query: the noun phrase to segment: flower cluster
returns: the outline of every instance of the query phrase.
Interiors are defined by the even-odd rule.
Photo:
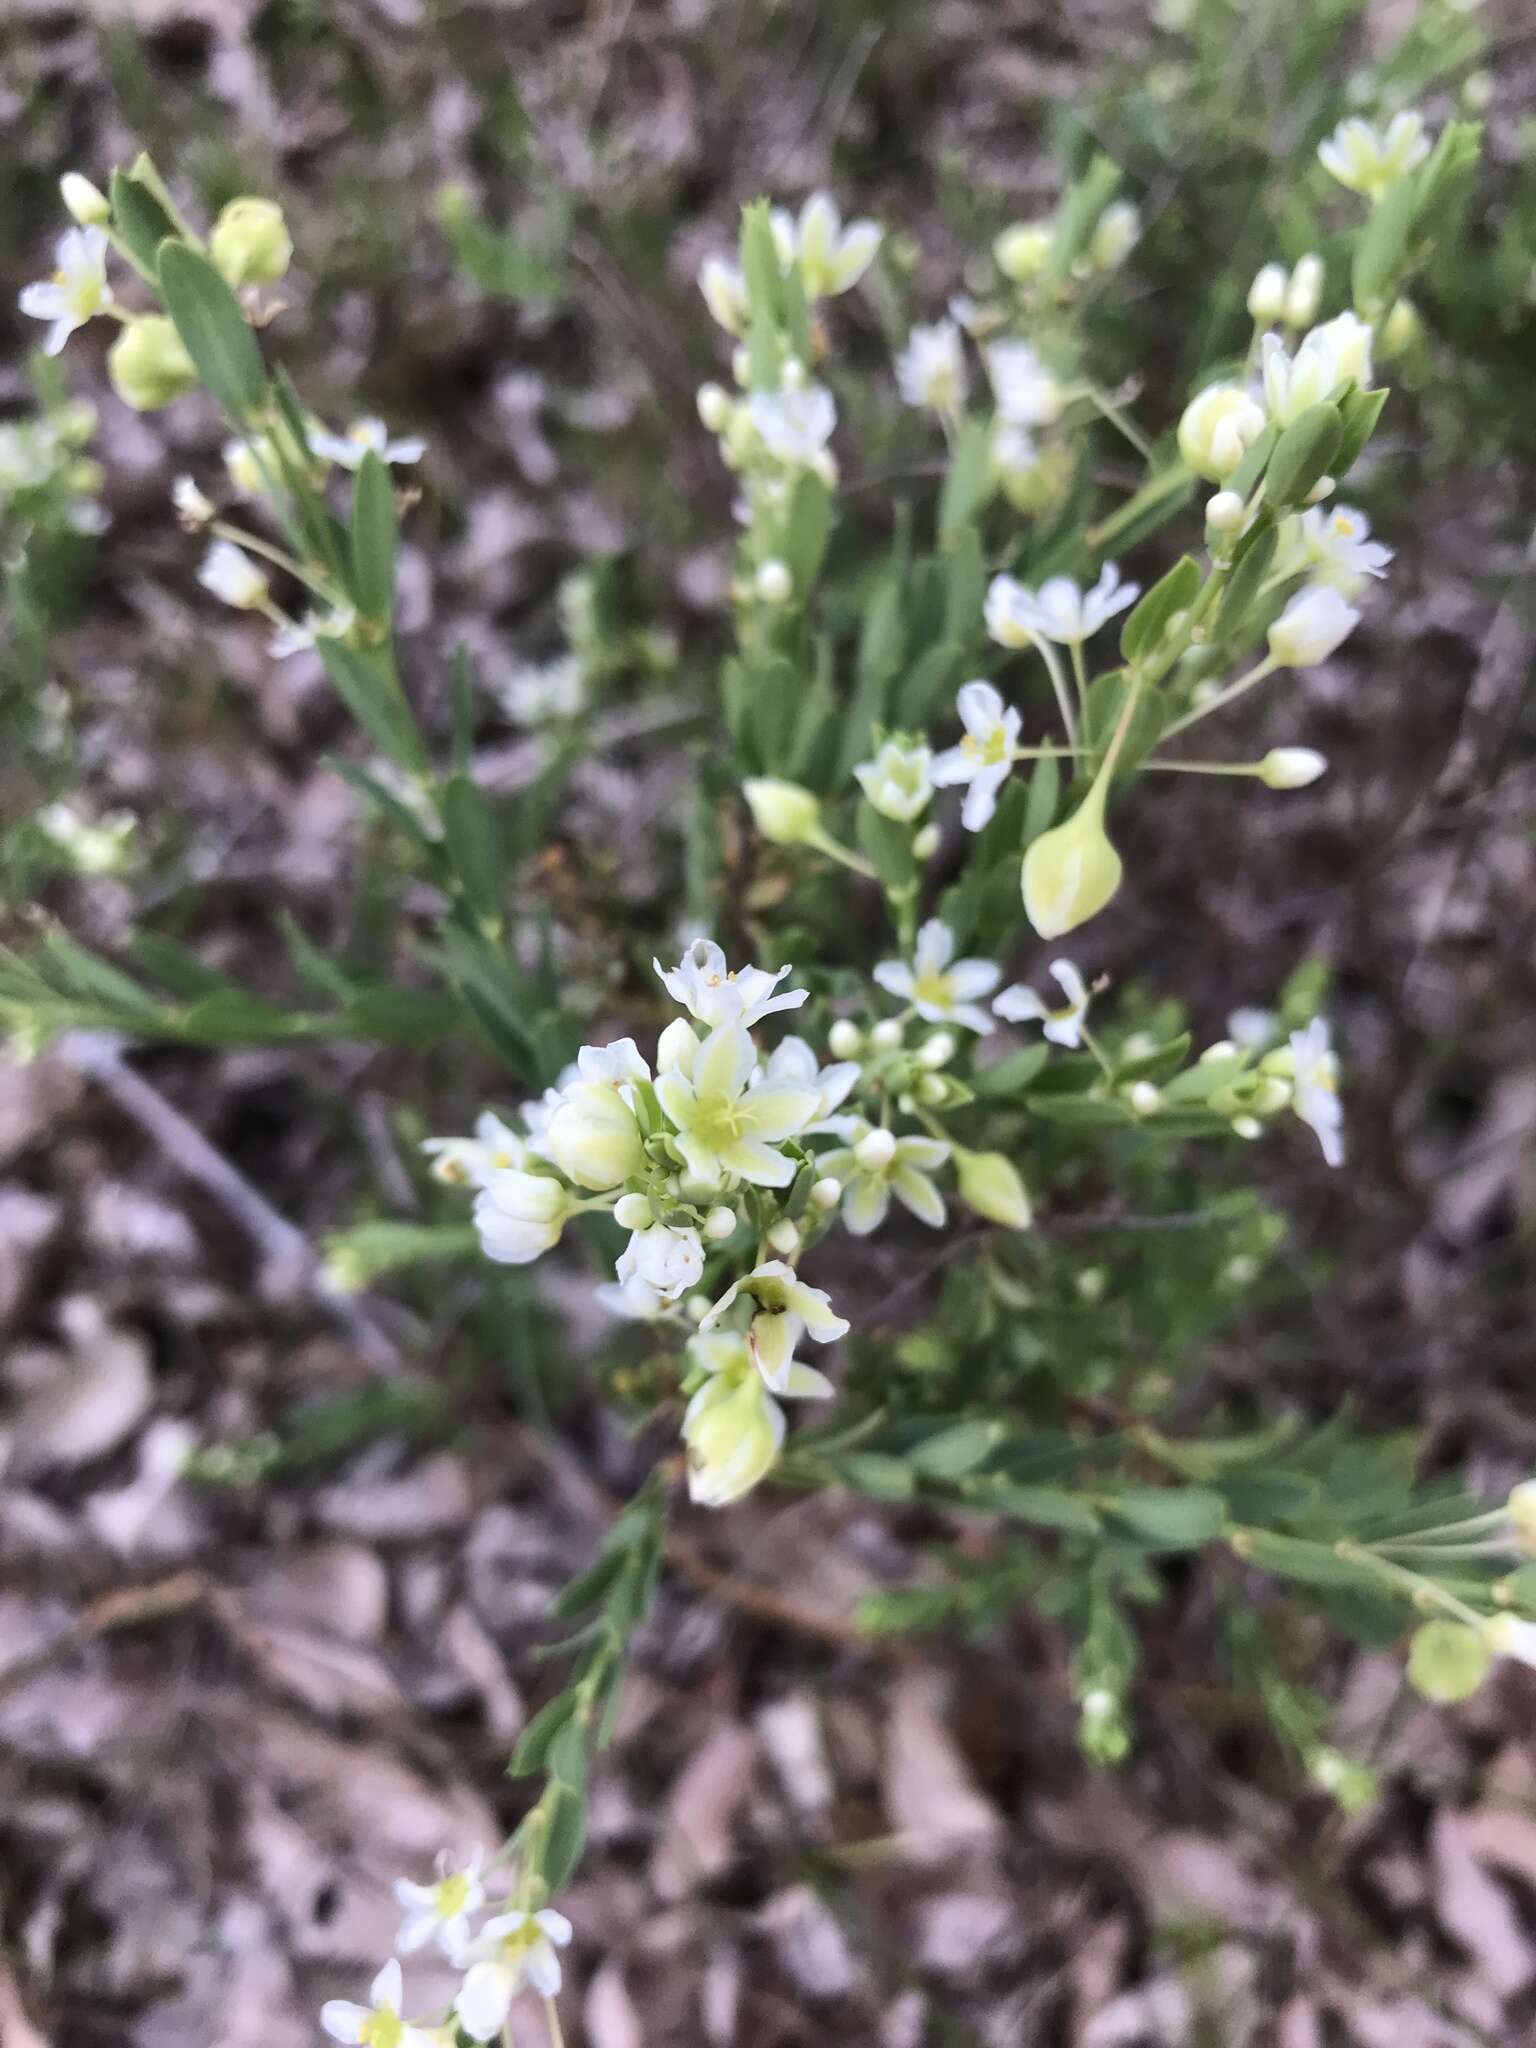
[[[459,1868],[440,1856],[436,1880],[427,1886],[401,1878],[394,1890],[403,1914],[393,1955],[374,1978],[366,2006],[349,2000],[330,2000],[321,2008],[321,2025],[333,2040],[363,2048],[454,2048],[461,2033],[479,2043],[500,2038],[516,1995],[525,1987],[549,2000],[559,1992],[562,1976],[558,1950],[569,1943],[573,1930],[565,1916],[548,1907],[532,1909],[513,1890],[487,1914],[489,1870],[478,1855]],[[448,2012],[434,2022],[403,2017],[404,1979],[400,1959],[432,1944],[464,1975]]]

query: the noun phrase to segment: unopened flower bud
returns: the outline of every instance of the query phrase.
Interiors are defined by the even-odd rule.
[[[1382,358],[1389,359],[1400,355],[1416,344],[1423,334],[1422,322],[1411,300],[1403,296],[1395,301],[1380,329],[1377,339],[1378,351]]]
[[[1320,778],[1327,770],[1326,758],[1314,750],[1298,747],[1272,749],[1259,765],[1259,777],[1270,789],[1287,790],[1305,787]]]
[[[820,805],[818,799],[801,785],[775,778],[749,778],[742,786],[758,832],[772,843],[788,846],[804,844],[816,835],[820,828]]]
[[[937,1074],[926,1074],[917,1082],[917,1095],[920,1102],[929,1107],[938,1107],[948,1098],[949,1089],[945,1081]]]
[[[1249,446],[1259,437],[1267,424],[1264,410],[1249,393],[1237,385],[1217,383],[1198,393],[1183,412],[1178,431],[1179,450],[1190,467],[1209,481],[1221,483],[1239,467]]]
[[[1282,319],[1290,280],[1289,273],[1282,264],[1270,263],[1263,266],[1254,277],[1247,298],[1247,308],[1254,321],[1261,326],[1270,326]]]
[[[1261,1137],[1263,1126],[1257,1118],[1247,1115],[1241,1115],[1232,1119],[1230,1127],[1236,1136],[1246,1141],[1253,1141]]]
[[[60,192],[63,203],[73,220],[81,227],[105,226],[111,219],[111,207],[108,198],[89,180],[77,172],[66,172],[60,180]]]
[[[754,585],[757,596],[766,603],[781,604],[789,598],[793,587],[791,575],[787,565],[781,560],[774,558],[760,564],[755,574]]]
[[[232,286],[277,282],[287,273],[294,251],[281,208],[271,200],[250,196],[233,199],[222,209],[210,236],[209,253],[215,266]]]
[[[834,1176],[825,1176],[813,1183],[809,1191],[809,1200],[812,1206],[824,1212],[829,1212],[837,1207],[842,1195],[842,1185]]]
[[[1044,939],[1058,938],[1096,916],[1114,896],[1121,882],[1122,863],[1103,826],[1103,793],[1097,786],[1071,819],[1034,839],[1024,857],[1021,879],[1024,908],[1034,930]]]
[[[1284,316],[1286,323],[1293,327],[1307,327],[1314,321],[1320,305],[1326,270],[1321,258],[1313,253],[1302,257],[1294,267],[1285,297]]]
[[[1076,1276],[1076,1292],[1085,1303],[1094,1304],[1101,1300],[1107,1290],[1108,1276],[1103,1267],[1087,1267]]]
[[[805,364],[797,357],[787,357],[783,363],[780,374],[781,389],[787,392],[797,392],[804,389],[808,379],[808,375]]]
[[[1515,1485],[1508,1498],[1507,1511],[1516,1539],[1521,1549],[1530,1555],[1536,1555],[1536,1480],[1527,1480]]]
[[[870,1044],[877,1050],[884,1051],[896,1049],[903,1043],[903,1027],[898,1019],[882,1019],[870,1031]]]
[[[1138,1115],[1145,1116],[1154,1113],[1160,1105],[1161,1097],[1159,1089],[1150,1081],[1143,1079],[1135,1082],[1128,1088],[1126,1098],[1130,1106]]]
[[[918,1096],[909,1088],[897,1096],[897,1108],[904,1115],[911,1116],[916,1113],[918,1106]]]
[[[721,1242],[733,1235],[737,1227],[738,1220],[734,1211],[729,1206],[719,1205],[710,1209],[703,1220],[702,1235],[712,1242]]]
[[[1039,276],[1050,252],[1054,230],[1049,222],[1015,223],[998,235],[993,244],[993,254],[999,268],[1013,283],[1024,284]]]
[[[785,1258],[790,1258],[800,1249],[801,1236],[797,1225],[790,1218],[781,1218],[766,1232],[766,1242],[774,1252]]]
[[[931,822],[915,835],[912,845],[913,856],[922,862],[930,859],[938,849],[941,835],[936,824]]]
[[[885,1128],[876,1128],[865,1135],[853,1148],[856,1163],[866,1171],[879,1172],[889,1165],[895,1156],[897,1143],[894,1133]]]
[[[941,1069],[953,1058],[957,1048],[956,1036],[947,1031],[940,1031],[931,1035],[918,1050],[916,1056],[922,1065],[930,1069]]]
[[[136,411],[157,410],[196,387],[198,374],[170,318],[159,315],[146,315],[125,326],[108,354],[108,373],[114,388],[123,402]]]
[[[620,1197],[613,1210],[614,1219],[622,1228],[632,1231],[647,1229],[653,1224],[654,1218],[650,1202],[646,1197],[637,1193],[629,1193]]]
[[[1032,1211],[1026,1189],[1015,1167],[1003,1154],[996,1152],[976,1152],[955,1146],[952,1155],[955,1163],[959,1193],[963,1201],[979,1215],[1006,1228],[1021,1230],[1031,1227]]]
[[[1208,525],[1223,534],[1235,533],[1241,527],[1246,510],[1245,501],[1239,493],[1229,490],[1220,490],[1211,497],[1206,506],[1206,520]]]
[[[738,346],[732,350],[731,363],[732,374],[736,383],[745,390],[750,385],[752,373],[750,351],[744,346]]]
[[[1481,1631],[1449,1618],[1426,1622],[1415,1633],[1410,1646],[1407,1670],[1408,1680],[1420,1695],[1443,1705],[1469,1699],[1480,1687],[1490,1667],[1492,1647]],[[1496,1621],[1487,1632],[1491,1637]]]
[[[863,1045],[863,1035],[858,1026],[848,1019],[839,1018],[833,1023],[828,1034],[828,1047],[837,1060],[853,1059],[858,1053]]]
[[[719,383],[709,382],[700,387],[696,397],[697,412],[702,423],[711,433],[723,433],[732,419],[734,407],[729,393]]]

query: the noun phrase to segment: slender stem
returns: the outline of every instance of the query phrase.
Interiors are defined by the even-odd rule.
[[[1112,1076],[1113,1070],[1111,1063],[1092,1034],[1080,1023],[1079,1027],[1083,1043],[1098,1063],[1107,1078]]]
[[[1153,450],[1150,444],[1130,422],[1123,413],[1108,396],[1092,385],[1082,386],[1082,395],[1086,397],[1109,423],[1113,425],[1149,465],[1153,459]]]
[[[1416,1605],[1426,1601],[1440,1607],[1481,1634],[1487,1620],[1439,1585],[1361,1545],[1346,1542],[1336,1545],[1336,1555],[1365,1567],[1410,1594]]]
[[[244,550],[261,556],[294,577],[315,594],[334,606],[344,602],[333,586],[317,579],[313,571],[292,554],[280,547],[223,520],[213,520],[207,529],[211,534],[232,542]]]
[[[876,870],[869,862],[825,833],[818,831],[808,835],[804,843],[812,847],[866,879],[878,879]]]
[[[108,243],[114,250],[136,273],[140,278],[158,293],[158,281],[152,272],[131,250],[116,231],[108,228]]]
[[[550,2038],[551,2048],[566,2048],[557,2006],[556,1999],[547,1997],[544,2001],[546,2019]]]
[[[1087,679],[1081,640],[1074,640],[1069,646],[1078,702],[1086,720]]]
[[[1256,776],[1262,771],[1262,763],[1222,763],[1167,759],[1154,759],[1145,763],[1146,768],[1166,772],[1178,772],[1222,776]]]
[[[1233,702],[1271,674],[1281,665],[1272,654],[1267,656],[1243,675],[1220,691],[1206,703],[1193,708],[1166,728],[1162,737],[1166,739],[1200,721]]]
[[[1078,737],[1077,724],[1070,697],[1059,662],[1049,642],[1037,638],[1033,643],[1039,652],[1047,668],[1070,747],[1076,749]]]

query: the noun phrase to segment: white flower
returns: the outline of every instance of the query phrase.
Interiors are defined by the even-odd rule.
[[[799,390],[785,390],[775,393],[753,392],[747,400],[747,415],[765,449],[776,460],[790,467],[812,467],[823,453],[836,424],[836,410],[831,393],[822,385],[812,382]]]
[[[1084,1025],[1092,995],[1078,968],[1069,960],[1062,958],[1050,963],[1050,971],[1068,1000],[1063,1007],[1051,1009],[1033,988],[1017,983],[1001,992],[994,1001],[993,1010],[999,1016],[1013,1022],[1040,1022],[1046,1039],[1061,1046],[1074,1049],[1082,1046]]]
[[[1283,313],[1284,323],[1293,328],[1307,327],[1314,320],[1321,301],[1326,278],[1326,269],[1322,258],[1315,253],[1307,253],[1298,259],[1287,283]]]
[[[1294,595],[1268,630],[1268,645],[1276,663],[1295,668],[1311,666],[1330,657],[1358,624],[1361,615],[1335,588],[1313,584]]]
[[[172,502],[180,523],[186,531],[195,531],[208,524],[216,515],[216,507],[202,492],[190,475],[182,475],[175,479],[172,490]]]
[[[909,1211],[930,1227],[942,1228],[947,1212],[943,1197],[930,1175],[950,1159],[951,1147],[948,1141],[916,1136],[897,1136],[859,1121],[850,1129],[851,1145],[824,1155],[819,1163],[824,1172],[842,1182],[844,1190],[844,1219],[850,1232],[863,1237],[884,1223],[893,1193]]]
[[[1000,419],[1011,425],[1027,427],[1053,424],[1060,416],[1065,402],[1059,383],[1030,344],[1019,339],[994,342],[984,353]]]
[[[906,745],[896,738],[885,739],[873,760],[856,766],[854,773],[868,801],[880,815],[898,822],[912,823],[928,805],[932,796],[931,751],[926,744]]]
[[[209,546],[197,574],[199,583],[226,604],[239,609],[259,608],[266,602],[269,587],[267,578],[241,549],[227,540],[216,540]]]
[[[1278,1035],[1280,1027],[1279,1019],[1274,1012],[1255,1006],[1243,1006],[1233,1011],[1227,1021],[1228,1036],[1238,1047],[1250,1050],[1262,1049],[1272,1044]]]
[[[410,465],[420,460],[426,449],[426,441],[415,437],[391,439],[384,421],[376,417],[365,417],[351,423],[343,435],[335,435],[320,427],[312,427],[307,435],[312,453],[349,470],[357,470],[368,453],[374,453],[387,465]]]
[[[708,310],[715,321],[733,336],[743,335],[750,321],[750,306],[744,275],[738,266],[718,256],[705,258],[700,270],[698,282]]]
[[[806,1127],[813,1132],[841,1106],[860,1078],[861,1068],[856,1061],[846,1059],[819,1068],[815,1052],[805,1040],[791,1034],[785,1037],[770,1056],[763,1071],[770,1082],[816,1090],[818,1097],[817,1122]]]
[[[585,668],[578,655],[569,652],[545,662],[518,665],[498,687],[497,695],[508,717],[520,724],[534,725],[550,720],[577,716],[586,702],[587,681]]]
[[[657,1099],[676,1130],[675,1143],[691,1176],[707,1185],[716,1185],[730,1172],[760,1186],[785,1187],[794,1179],[794,1162],[776,1147],[803,1130],[817,1114],[821,1097],[816,1090],[766,1079],[752,1083],[757,1053],[742,1023],[728,1022],[717,1026],[692,1055],[688,1072],[676,1065],[656,1080]]]
[[[879,963],[872,972],[875,982],[889,993],[910,1002],[927,1022],[959,1024],[984,1036],[994,1028],[991,1018],[979,1002],[991,994],[1001,976],[996,964],[974,957],[953,962],[954,938],[950,928],[939,919],[929,919],[918,931],[913,964],[895,960]]]
[[[786,270],[798,261],[807,297],[813,300],[846,292],[866,273],[878,250],[883,230],[871,220],[857,220],[843,227],[838,207],[830,195],[820,192],[812,194],[802,206],[797,222],[787,209],[774,208],[771,220],[780,259]]]
[[[990,444],[991,459],[998,474],[1004,481],[1023,482],[1033,474],[1041,462],[1038,443],[1026,428],[1000,420],[994,424]]]
[[[749,965],[738,972],[728,969],[722,949],[712,941],[701,939],[690,944],[677,968],[667,971],[653,958],[653,966],[669,995],[709,1029],[731,1022],[750,1028],[770,1014],[797,1008],[808,999],[808,990],[790,990],[776,996],[774,989],[795,970],[787,966],[773,973]]]
[[[499,1263],[529,1264],[555,1246],[571,1207],[569,1191],[556,1179],[514,1167],[484,1171],[474,1206],[474,1221],[486,1256]]]
[[[827,1292],[805,1284],[784,1260],[767,1261],[733,1284],[708,1311],[699,1328],[708,1333],[722,1320],[741,1293],[749,1295],[757,1305],[746,1335],[747,1351],[767,1387],[776,1394],[793,1393],[794,1350],[804,1334],[823,1344],[845,1335],[850,1324],[832,1310]]]
[[[1295,533],[1300,561],[1320,583],[1336,588],[1347,598],[1362,592],[1368,579],[1384,577],[1394,551],[1369,538],[1370,528],[1366,514],[1341,503],[1331,508],[1319,504],[1301,513]]]
[[[1088,253],[1091,264],[1101,271],[1113,270],[1123,264],[1141,233],[1141,217],[1138,207],[1128,199],[1113,202],[1104,209],[1090,239]]]
[[[56,244],[54,273],[50,279],[25,286],[17,303],[24,314],[51,323],[43,344],[45,355],[59,355],[72,333],[113,301],[113,294],[106,280],[107,233],[97,225],[68,230]]]
[[[1351,311],[1346,311],[1313,329],[1303,342],[1303,348],[1309,342],[1325,344],[1332,350],[1341,383],[1366,388],[1371,384],[1374,328]]]
[[[699,1232],[691,1227],[676,1228],[658,1223],[633,1231],[628,1247],[616,1262],[616,1273],[630,1312],[648,1315],[676,1302],[703,1278],[704,1254]]]
[[[481,1183],[494,1170],[523,1167],[530,1155],[529,1143],[492,1112],[486,1111],[477,1119],[473,1138],[449,1137],[425,1139],[420,1148],[433,1162],[431,1170],[434,1179],[451,1184]]]
[[[400,2008],[403,1991],[401,1964],[392,1957],[375,1977],[369,1993],[370,2004],[366,2007],[344,2000],[329,2000],[321,2007],[320,2024],[335,2041],[365,2048],[426,2048],[429,2037],[425,2031],[401,2019]]]
[[[1277,334],[1266,334],[1261,340],[1261,370],[1265,401],[1271,419],[1283,427],[1293,424],[1304,412],[1334,396],[1344,385],[1368,386],[1371,374],[1370,348],[1373,330],[1350,312],[1306,333],[1292,357]]]
[[[1200,391],[1186,407],[1180,421],[1177,438],[1180,451],[1188,465],[1208,481],[1222,483],[1240,466],[1248,449],[1266,429],[1266,414],[1255,398],[1235,384],[1217,382]]]
[[[1316,1133],[1326,1162],[1333,1168],[1342,1164],[1344,1159],[1343,1113],[1338,1094],[1338,1061],[1331,1048],[1329,1027],[1325,1019],[1315,1018],[1304,1030],[1293,1033],[1288,1041],[1293,1063],[1293,1107],[1296,1115]]]
[[[895,358],[894,368],[900,394],[907,404],[954,418],[963,408],[967,394],[968,378],[961,332],[953,320],[944,320],[932,325],[913,327],[905,347]]]
[[[560,1989],[562,1974],[557,1949],[569,1943],[574,1929],[564,1915],[547,1907],[533,1914],[514,1910],[487,1920],[476,1938],[458,1951],[454,1962],[468,1970],[452,2007],[460,2028],[477,2042],[494,2040],[506,2023],[513,1999],[525,1983],[545,1998],[552,1998]]]
[[[60,800],[43,807],[35,816],[34,823],[81,875],[106,875],[120,870],[129,864],[137,821],[130,812],[109,810],[95,822],[88,821],[69,801]]]
[[[437,1882],[422,1886],[403,1878],[396,1880],[393,1893],[404,1914],[396,1942],[398,1952],[410,1955],[435,1939],[446,1954],[452,1956],[468,1942],[471,1918],[485,1902],[485,1892],[480,1873],[483,1857],[478,1851],[462,1869],[452,1869],[446,1854],[439,1856]]]
[[[632,1040],[624,1039],[603,1047],[583,1047],[578,1054],[576,1077],[563,1085],[537,1140],[561,1171],[579,1186],[601,1190],[613,1187],[645,1169],[646,1159],[640,1130],[633,1109],[633,1083],[649,1080],[649,1069]]]
[[[1395,115],[1384,131],[1358,116],[1346,119],[1318,146],[1317,155],[1324,168],[1345,188],[1377,201],[1392,184],[1422,163],[1429,154],[1430,144],[1421,115],[1411,110]]]
[[[766,1475],[777,1458],[786,1430],[784,1412],[769,1390],[743,1336],[710,1332],[694,1337],[687,1349],[691,1366],[709,1376],[693,1395],[683,1418],[682,1433],[688,1452],[688,1478],[690,1498],[698,1505],[718,1508],[742,1497]],[[792,1362],[780,1393],[783,1398],[825,1398],[834,1391],[830,1382],[814,1368]]]
[[[959,744],[941,753],[932,764],[932,780],[936,786],[968,785],[961,814],[963,827],[972,832],[980,831],[994,815],[998,792],[1010,773],[1021,730],[1020,711],[1005,704],[995,687],[982,679],[962,685],[955,701],[965,733]]]
[[[356,612],[351,606],[338,606],[324,613],[308,611],[302,621],[287,621],[272,637],[268,644],[268,653],[275,658],[282,659],[314,648],[318,638],[343,638],[356,623]]]
[[[1062,575],[1048,579],[1036,593],[1009,576],[994,577],[988,589],[985,611],[987,627],[993,638],[1006,646],[1022,646],[1037,638],[1065,645],[1080,644],[1099,630],[1107,621],[1134,603],[1141,591],[1138,584],[1121,584],[1116,564],[1106,563],[1094,588],[1084,592],[1074,579]]]

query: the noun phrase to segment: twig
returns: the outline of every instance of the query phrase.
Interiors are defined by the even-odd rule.
[[[96,1084],[156,1143],[176,1168],[211,1194],[256,1246],[264,1262],[310,1296],[344,1330],[372,1366],[397,1372],[405,1363],[397,1345],[357,1298],[332,1286],[306,1235],[281,1215],[195,1126],[123,1058],[120,1039],[105,1032],[76,1031],[65,1034],[54,1047],[55,1055]]]

